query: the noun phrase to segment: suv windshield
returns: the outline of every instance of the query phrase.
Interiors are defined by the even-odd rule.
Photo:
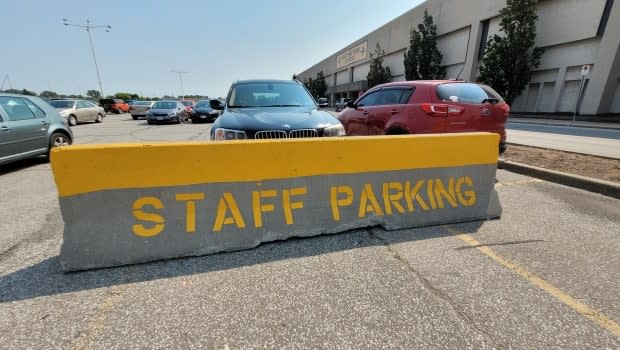
[[[177,104],[175,103],[177,102],[161,101],[160,102],[156,102],[153,106],[152,109],[175,109]]]
[[[210,106],[210,102],[208,101],[199,101],[196,105],[195,107],[198,108],[209,108]]]
[[[316,106],[313,99],[305,89],[304,87],[296,83],[280,82],[250,82],[246,83],[239,83],[232,88],[229,98],[228,104],[231,108],[254,107],[270,107],[305,106],[312,107]]]
[[[49,104],[55,108],[73,108],[74,102],[75,101],[57,100],[53,100],[55,101],[50,101]]]
[[[193,106],[193,102],[191,101],[181,101],[181,103],[185,106]]]

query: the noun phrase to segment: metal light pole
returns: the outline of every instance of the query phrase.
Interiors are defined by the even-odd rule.
[[[184,96],[183,83],[182,75],[185,74],[190,73],[188,72],[182,71],[178,71],[171,67],[171,72],[176,73],[179,75],[181,89],[182,97],[181,99],[184,100]]]
[[[109,25],[91,25],[90,21],[86,19],[86,25],[77,24],[69,23],[68,20],[63,18],[63,24],[66,26],[72,26],[76,27],[83,28],[88,32],[89,40],[97,74],[99,86],[100,97],[104,99],[104,95],[102,86],[101,77],[98,66],[95,53],[91,32],[92,28],[93,29],[103,28],[107,33],[112,27]]]

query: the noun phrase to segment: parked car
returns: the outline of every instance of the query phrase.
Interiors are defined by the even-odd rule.
[[[65,99],[63,100],[53,100],[48,103],[57,110],[67,121],[70,126],[74,126],[80,123],[88,121],[94,121],[98,123],[102,122],[106,114],[104,108],[96,105],[90,101],[82,100]]]
[[[129,111],[129,112],[134,120],[136,120],[140,117],[144,117],[145,119],[147,113],[151,108],[154,103],[154,101],[134,101],[130,104]]]
[[[327,98],[318,98],[317,102],[320,109],[321,108],[325,108],[329,106],[329,102]]]
[[[206,122],[211,122],[215,120],[219,116],[219,112],[211,107],[211,103],[210,100],[199,100],[193,109],[193,112],[190,117],[193,123]]]
[[[70,145],[73,139],[73,134],[65,119],[50,105],[39,97],[0,93],[0,164],[3,164],[23,159],[44,155],[49,155],[50,148],[55,147]]]
[[[210,136],[212,140],[261,139],[300,138],[307,137],[340,136],[344,135],[344,129],[341,123],[328,112],[319,110],[313,98],[302,84],[295,80],[245,80],[233,83],[229,91],[228,96],[224,105],[217,100],[211,100],[212,108],[223,111],[212,126]]]
[[[185,106],[179,101],[169,100],[171,101],[158,101],[154,103],[150,110],[146,112],[146,119],[148,124],[160,123],[169,122],[180,123],[188,118],[188,113],[185,109]]]
[[[100,104],[104,109],[106,113],[110,113],[111,112],[120,114],[123,113],[128,113],[129,111],[129,106],[124,100],[120,99],[101,99]]]
[[[334,106],[336,111],[338,112],[346,108],[347,104],[349,101],[353,101],[355,99],[349,98],[339,98],[336,102]]]
[[[194,105],[195,107],[195,102],[192,100],[181,100],[180,102],[184,105],[187,112],[191,114],[193,111]]]
[[[339,117],[345,128],[347,135],[415,134],[468,132],[478,131],[493,132],[500,135],[499,150],[502,154],[506,147],[506,136],[505,127],[509,111],[509,106],[498,93],[486,85],[461,81],[438,80],[436,81],[412,81],[388,83],[374,87],[361,96],[354,102],[348,102],[348,108],[341,113]]]

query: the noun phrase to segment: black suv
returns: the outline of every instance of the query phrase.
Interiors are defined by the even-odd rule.
[[[210,134],[212,140],[263,139],[298,138],[309,137],[344,136],[344,129],[341,123],[333,116],[327,112],[319,110],[316,103],[303,84],[295,80],[245,80],[233,83],[223,106],[219,100],[211,100],[211,108],[222,111],[213,125]]]

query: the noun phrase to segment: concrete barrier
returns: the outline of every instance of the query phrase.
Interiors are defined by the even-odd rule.
[[[379,225],[389,230],[500,217],[501,209],[494,187],[499,137],[495,134],[471,133],[467,134],[374,137],[360,137],[204,143],[123,144],[75,146],[53,149],[51,159],[65,228],[60,257],[63,270],[68,271],[120,265],[250,248],[264,242],[284,239],[295,236],[311,236]]]

